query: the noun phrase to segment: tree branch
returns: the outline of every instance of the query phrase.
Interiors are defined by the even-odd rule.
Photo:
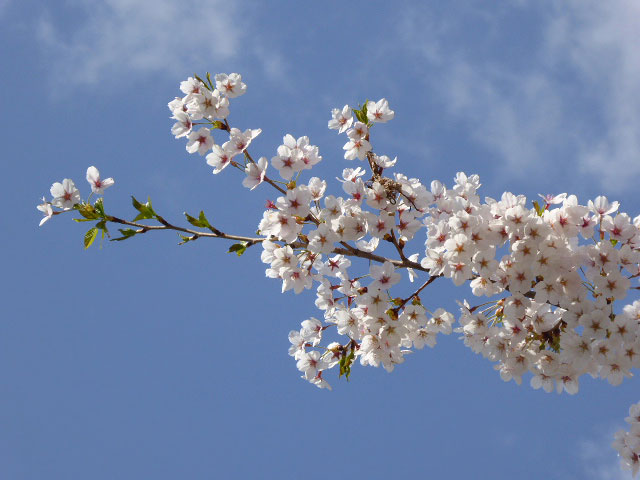
[[[199,237],[220,238],[248,242],[249,246],[262,242],[265,238],[259,238],[225,234],[221,232],[215,233],[203,232],[173,225],[166,221],[163,217],[157,216],[157,220],[162,224],[157,226],[151,225],[147,225],[122,219],[107,214],[107,220],[111,222],[134,227],[139,229],[138,233],[146,233],[147,231],[158,230],[172,230],[190,234]]]

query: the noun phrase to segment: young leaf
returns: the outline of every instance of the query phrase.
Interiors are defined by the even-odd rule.
[[[177,245],[182,245],[190,241],[197,239],[198,238],[194,235],[195,236],[186,236],[179,234],[178,233],[179,237],[183,240]]]
[[[114,238],[110,240],[112,241],[120,241],[125,240],[134,236],[137,234],[136,230],[132,229],[119,229],[119,231],[122,235],[122,237]]]
[[[90,220],[94,220],[100,218],[100,214],[96,211],[92,205],[88,204],[77,204],[74,208],[86,219]]]
[[[228,253],[236,252],[237,256],[240,256],[246,251],[248,243],[244,241],[239,243],[234,244],[229,248]]]
[[[212,229],[212,227],[208,221],[203,211],[201,211],[197,219],[185,212],[185,217],[190,224],[196,227]]]
[[[109,234],[108,229],[106,224],[106,220],[102,220],[96,224],[96,228],[97,228],[102,231],[102,237],[103,239],[105,234],[109,236]]]
[[[185,217],[188,222],[192,225],[198,227],[200,227],[201,226],[199,220],[185,212],[184,213]]]
[[[363,123],[367,124],[369,123],[367,115],[368,111],[367,106],[368,102],[368,98],[364,103],[361,109],[362,115],[363,113],[363,119],[364,117]]]
[[[153,219],[156,215],[152,207],[150,197],[146,204],[142,204],[136,199],[132,195],[132,203],[135,209],[140,212],[134,219],[134,221],[138,221],[144,219]]]
[[[98,234],[98,228],[94,227],[91,228],[91,229],[87,231],[84,237],[84,249],[88,249],[94,241]]]
[[[104,208],[103,200],[104,199],[100,198],[95,202],[94,207],[95,209],[100,216],[104,218],[106,216]]]
[[[354,110],[353,112],[355,115],[358,121],[363,122],[361,123],[367,124],[368,120],[366,114],[366,105],[365,105],[362,110]]]
[[[356,116],[357,120],[367,125],[369,124],[369,121],[367,117],[367,102],[369,101],[365,101],[363,105],[361,106],[360,110],[353,110],[354,115]]]
[[[137,200],[133,195],[132,198],[132,204],[135,209],[139,211],[142,206],[142,204],[138,201]]]
[[[150,197],[148,197],[148,201],[145,205],[152,213],[155,217],[156,215],[156,214],[152,207],[152,203]]]
[[[194,78],[195,78],[200,82],[204,85],[203,86],[209,90],[211,90],[210,89],[209,85],[196,74],[194,74]]]
[[[348,355],[343,355],[339,363],[340,368],[339,377],[343,376],[344,374],[348,382],[350,376],[351,370],[351,366],[355,357],[354,351],[352,347]]]
[[[203,211],[200,211],[199,216],[199,220],[204,229],[205,228],[211,229],[212,228],[207,219]]]
[[[533,201],[533,203],[535,210],[540,217],[543,216],[544,212],[544,208],[540,206],[538,202],[537,201]]]

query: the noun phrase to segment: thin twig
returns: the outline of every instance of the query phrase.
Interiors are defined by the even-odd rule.
[[[220,238],[248,242],[249,246],[262,242],[265,238],[259,238],[225,234],[221,232],[217,233],[202,232],[173,225],[166,221],[163,217],[157,216],[157,220],[162,224],[157,226],[151,225],[147,225],[122,219],[108,215],[107,220],[111,222],[135,227],[140,229],[137,233],[146,233],[147,231],[158,230],[172,230],[190,234],[199,237]]]
[[[405,306],[407,302],[418,295],[421,291],[438,278],[443,275],[431,275],[427,281],[412,294],[408,297],[402,301],[402,303],[398,306],[401,308]]]

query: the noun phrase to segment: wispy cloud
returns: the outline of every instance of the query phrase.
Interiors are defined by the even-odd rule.
[[[578,458],[583,467],[584,475],[583,480],[634,480],[630,472],[621,469],[615,450],[610,446],[613,441],[614,430],[613,429],[605,435],[600,438],[596,439],[585,440],[578,443]]]
[[[0,0],[0,18],[2,17],[10,3],[11,3],[11,0]]]
[[[592,89],[604,120],[601,132],[594,139],[581,139],[581,156],[585,170],[601,177],[604,184],[613,188],[617,186],[625,188],[637,185],[637,180],[640,173],[640,47],[640,31],[638,27],[640,20],[640,3],[633,0],[617,0],[612,2],[582,1],[573,0],[553,15],[549,27],[549,56],[556,65],[562,62],[570,62],[579,73],[586,86]]]
[[[448,114],[467,125],[473,139],[497,155],[507,176],[517,176],[534,169],[540,173],[552,167],[558,175],[595,177],[602,187],[614,191],[636,187],[640,169],[640,30],[636,27],[640,21],[640,3],[633,0],[618,0],[604,3],[593,0],[570,0],[565,2],[520,2],[509,9],[501,8],[489,16],[485,11],[441,12],[438,18],[426,10],[407,12],[398,29],[413,53],[418,53],[429,67],[428,87],[437,91]],[[508,36],[509,17],[517,10],[525,11],[529,23],[537,26],[527,34]],[[465,18],[480,24],[487,38],[480,41],[467,37]],[[510,56],[505,53],[516,44],[519,50]]]
[[[198,68],[212,68],[216,65],[252,55],[253,46],[247,46],[251,20],[249,15],[241,11],[238,2],[182,0],[109,0],[100,3],[86,0],[74,0],[65,4],[64,9],[69,9],[69,16],[52,11],[40,17],[37,29],[39,40],[46,54],[49,74],[59,87],[115,82],[130,82],[133,89],[140,79],[153,74],[183,75]],[[260,56],[254,55],[269,75],[275,75],[271,60],[279,58],[275,52],[268,52],[261,46]],[[261,62],[260,58],[268,57],[269,61]]]

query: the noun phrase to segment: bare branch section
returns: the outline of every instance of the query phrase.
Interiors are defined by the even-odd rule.
[[[129,221],[112,216],[107,216],[107,220],[111,222],[138,228],[135,234],[145,233],[149,231],[160,230],[171,230],[190,234],[196,238],[204,237],[213,238],[221,238],[230,240],[243,241],[247,242],[251,245],[260,243],[265,239],[250,237],[226,234],[219,231],[215,232],[204,232],[195,230],[173,225],[168,222],[162,217],[158,217],[158,221],[162,224],[156,226],[143,224],[136,222]]]

